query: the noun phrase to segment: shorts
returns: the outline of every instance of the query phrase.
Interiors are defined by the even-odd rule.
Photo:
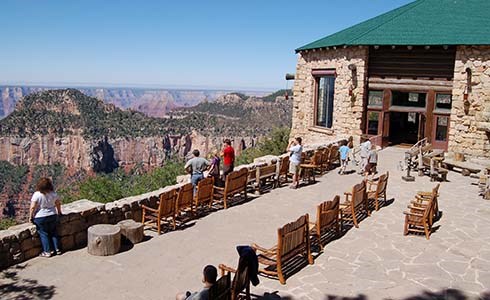
[[[289,165],[289,173],[296,174],[299,172],[299,164],[296,164],[292,162],[290,162]]]

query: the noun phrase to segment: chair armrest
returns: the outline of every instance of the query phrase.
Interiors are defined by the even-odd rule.
[[[158,209],[151,208],[147,206],[143,205],[142,204],[142,209],[148,210],[154,212],[158,212]]]
[[[230,267],[223,264],[219,264],[219,268],[221,271],[222,276],[227,272],[236,273],[236,269]]]
[[[257,250],[264,253],[271,254],[275,254],[277,247],[278,246],[275,246],[269,249],[265,248],[262,247],[254,243],[250,246],[255,250]]]

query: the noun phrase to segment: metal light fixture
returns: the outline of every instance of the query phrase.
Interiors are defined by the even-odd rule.
[[[471,92],[472,72],[472,71],[469,67],[465,69],[465,71],[467,76],[467,80],[465,88],[463,94],[463,98],[464,110],[465,114],[468,114],[469,112],[470,106],[471,104],[469,100],[469,95]]]

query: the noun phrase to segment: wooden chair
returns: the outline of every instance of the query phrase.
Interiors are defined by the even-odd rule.
[[[333,169],[336,167],[340,166],[340,159],[339,148],[337,145],[333,145],[330,147],[329,156],[329,170]]]
[[[256,190],[257,182],[257,175],[256,177],[257,171],[257,167],[255,166],[249,169],[248,170],[247,186],[250,187],[251,190],[254,191]]]
[[[330,155],[331,147],[327,147],[321,151],[321,164],[320,162],[321,167],[320,171],[322,174],[328,171],[329,169],[329,164],[330,166],[329,159]]]
[[[278,240],[277,245],[269,249],[263,248],[256,244],[250,246],[260,253],[258,256],[259,264],[262,264],[268,267],[261,269],[259,267],[259,273],[265,274],[271,276],[277,276],[281,284],[285,284],[286,282],[283,270],[291,260],[299,255],[303,255],[308,259],[309,264],[313,264],[313,259],[311,254],[308,225],[309,227],[309,215],[307,214],[302,216],[294,222],[289,223],[278,229]]]
[[[429,240],[432,229],[432,220],[431,215],[434,208],[435,198],[437,197],[436,188],[434,188],[428,201],[424,206],[409,205],[409,211],[404,211],[405,217],[404,231],[404,235],[408,235],[409,232],[424,233],[427,239]]]
[[[379,209],[379,201],[381,198],[386,205],[387,198],[386,193],[389,175],[389,172],[386,172],[386,174],[384,174],[372,180],[367,180],[367,196],[368,202],[370,201],[374,201],[375,205],[375,210],[378,211]]]
[[[416,195],[414,201],[413,199],[408,207],[414,206],[419,207],[425,207],[431,205],[431,211],[429,217],[429,222],[431,226],[434,221],[432,221],[440,215],[438,203],[439,190],[440,184],[437,184],[432,190],[431,192],[418,191]],[[432,200],[432,205],[431,203]]]
[[[190,210],[191,214],[194,214],[194,188],[191,182],[186,184],[180,187],[177,198],[175,209],[175,213],[176,217],[180,217],[182,213],[183,214],[187,216]]]
[[[221,276],[209,290],[209,300],[231,300],[231,277],[230,273],[225,275]]]
[[[289,156],[285,156],[281,158],[278,176],[277,181],[277,185],[281,187],[282,183],[286,183],[288,182],[289,170]]]
[[[355,227],[358,228],[358,215],[364,212],[369,216],[368,204],[366,194],[366,184],[364,180],[360,183],[352,187],[352,192],[348,192],[344,193],[345,197],[345,202],[340,205],[340,209],[341,227],[344,220],[349,220],[353,221]]]
[[[225,188],[217,187],[214,188],[215,193],[214,194],[214,200],[223,200],[225,210],[227,207],[227,203],[228,199],[236,194],[243,192],[245,201],[247,198],[247,192],[246,188],[247,186],[248,172],[248,168],[243,168],[239,170],[231,172],[226,178],[225,183]]]
[[[320,151],[315,151],[315,152],[309,163],[304,163],[300,164],[300,167],[303,173],[302,176],[302,180],[306,180],[310,183],[314,183],[316,181],[315,176],[315,172],[320,170],[322,169],[321,162],[321,157],[322,155]]]
[[[272,164],[259,167],[257,167],[256,176],[256,192],[261,193],[263,189],[267,184],[271,184],[272,188],[275,188],[277,185],[277,165],[276,163],[272,163]]]
[[[176,227],[175,204],[176,206],[176,190],[172,188],[172,190],[162,193],[157,201],[158,208],[152,208],[146,205],[142,205],[142,223],[151,227],[156,227],[159,235],[161,233],[161,221],[165,222],[170,223],[169,219],[173,219],[172,220],[174,231]]]
[[[324,233],[329,231],[334,228],[337,236],[340,234],[339,211],[339,204],[340,198],[337,194],[332,201],[326,201],[317,206],[317,218],[315,223],[310,222],[310,235],[316,238],[320,246],[320,249],[323,250],[323,245],[321,242],[321,238]]]
[[[196,192],[194,196],[194,204],[196,208],[200,206],[207,205],[209,209],[210,208],[212,204],[213,200],[214,188],[214,177],[209,177],[203,179],[199,181],[197,186],[196,188]]]
[[[238,300],[241,293],[244,292],[244,299],[250,300],[250,287],[249,268],[248,264],[245,259],[240,258],[239,263],[237,269],[234,269],[223,264],[218,265],[222,276],[226,275],[224,274],[230,275],[230,273],[234,273],[235,275],[232,282],[230,292],[230,300]]]

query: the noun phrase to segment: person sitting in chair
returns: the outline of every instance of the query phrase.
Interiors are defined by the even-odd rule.
[[[192,293],[188,291],[184,294],[180,293],[176,295],[176,300],[209,300],[209,289],[216,283],[217,275],[217,268],[211,265],[207,265],[203,271],[203,279],[202,281],[204,285],[203,289],[199,292]]]

